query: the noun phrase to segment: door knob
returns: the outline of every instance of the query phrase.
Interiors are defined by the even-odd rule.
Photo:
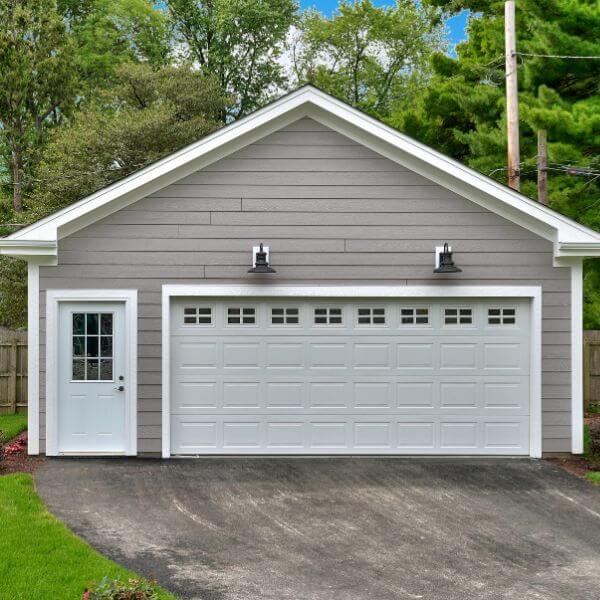
[[[114,389],[121,392],[125,389],[123,385],[118,385],[120,386],[115,386]]]

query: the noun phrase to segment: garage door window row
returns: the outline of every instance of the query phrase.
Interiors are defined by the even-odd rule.
[[[317,306],[312,309],[312,324],[316,326],[344,326],[344,308],[337,306]],[[226,324],[230,326],[256,326],[258,322],[258,311],[255,306],[226,307]],[[450,327],[473,326],[476,318],[472,307],[444,307],[443,312],[443,324]],[[355,308],[355,323],[359,326],[384,326],[388,325],[386,307],[366,307]],[[400,307],[399,320],[400,326],[430,326],[430,309],[426,307]],[[277,326],[297,326],[301,324],[301,312],[299,306],[270,308],[270,324]],[[183,311],[183,325],[214,325],[213,307],[208,306],[186,306]],[[517,322],[516,307],[487,307],[487,326],[515,326]]]

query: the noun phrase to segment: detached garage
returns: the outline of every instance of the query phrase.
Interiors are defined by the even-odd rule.
[[[600,254],[600,235],[374,120],[314,88],[307,86],[61,211],[0,240],[0,252],[29,262],[29,452],[55,455],[199,455],[240,454],[539,455],[556,452],[582,453],[582,260]]]

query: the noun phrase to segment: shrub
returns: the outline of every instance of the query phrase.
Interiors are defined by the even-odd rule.
[[[130,579],[126,582],[119,580],[110,580],[105,576],[99,583],[93,584],[83,593],[82,600],[158,600],[155,582],[135,579]]]
[[[591,468],[600,470],[600,420],[596,420],[589,424],[589,451],[588,449],[590,464]]]

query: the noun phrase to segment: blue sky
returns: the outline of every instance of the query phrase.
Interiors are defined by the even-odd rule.
[[[465,38],[465,28],[467,20],[467,11],[464,12],[450,19],[447,23],[450,33],[450,42],[452,48],[454,46]],[[329,16],[338,4],[338,0],[300,0],[301,8],[315,7],[323,13]],[[373,4],[380,6],[395,4],[394,0],[373,0]]]

